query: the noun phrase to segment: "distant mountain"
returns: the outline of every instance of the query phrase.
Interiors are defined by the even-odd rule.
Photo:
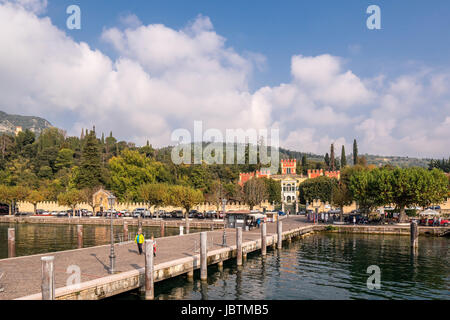
[[[41,135],[40,134],[43,130],[52,126],[48,121],[44,119],[39,117],[29,116],[13,115],[0,111],[0,133],[15,134],[17,127],[21,127],[24,132],[27,128],[28,129],[33,132],[37,135]]]

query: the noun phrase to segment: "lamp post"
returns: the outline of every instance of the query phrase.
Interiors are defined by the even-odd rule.
[[[222,246],[227,246],[226,241],[226,223],[225,208],[227,201],[224,197],[222,200],[222,209],[224,222],[223,237],[223,241]]]
[[[115,257],[116,259],[114,248],[114,240],[113,221],[113,208],[116,200],[115,196],[111,194],[108,198],[108,202],[110,210],[110,216],[111,230],[110,235],[111,233],[111,238],[110,257],[109,255],[110,261],[110,268],[109,273],[112,274],[114,273],[115,265]]]

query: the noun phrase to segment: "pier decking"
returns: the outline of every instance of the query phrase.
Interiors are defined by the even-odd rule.
[[[92,300],[105,298],[144,286],[144,255],[138,256],[136,245],[132,241],[115,245],[116,255],[116,274],[112,275],[108,274],[109,262],[109,245],[0,260],[0,273],[4,274],[0,281],[0,287],[4,289],[0,294],[0,299],[41,299],[41,256],[54,256],[56,299],[75,299]],[[156,282],[189,272],[200,268],[200,234],[181,235],[155,239],[157,243],[157,255],[154,262],[155,278]],[[223,229],[207,232],[208,266],[236,256],[236,231],[232,229],[226,229],[227,241],[227,246],[222,246]],[[304,217],[292,216],[283,220],[283,240],[315,231],[325,230],[328,225],[314,225],[306,223]],[[410,227],[381,226],[377,227],[357,226],[333,226],[333,232],[371,232],[387,234],[408,234]],[[243,233],[243,250],[244,254],[261,249],[261,233],[259,228]],[[267,223],[267,246],[276,244],[276,223]],[[73,270],[79,267],[81,272],[81,283],[75,287],[68,279],[74,278],[69,267]],[[427,229],[420,228],[420,233],[424,234]]]

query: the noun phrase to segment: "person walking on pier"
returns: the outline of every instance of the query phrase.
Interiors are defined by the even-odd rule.
[[[156,256],[156,241],[154,240],[154,236],[152,235],[151,239],[153,242],[153,254],[155,258]]]
[[[135,243],[137,244],[139,252],[139,255],[142,255],[143,249],[142,250],[142,245],[144,242],[145,241],[144,236],[141,229],[140,230],[139,228],[138,233],[135,238]]]

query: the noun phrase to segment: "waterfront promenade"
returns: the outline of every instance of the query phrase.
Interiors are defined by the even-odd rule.
[[[102,299],[144,286],[144,255],[138,256],[136,246],[132,241],[115,245],[116,255],[116,274],[112,275],[108,274],[109,262],[109,245],[52,253],[6,259],[0,260],[0,273],[4,273],[0,281],[3,290],[0,294],[1,300],[22,298],[29,299],[41,299],[41,256],[54,256],[56,299]],[[155,276],[155,282],[181,275],[200,268],[200,233],[178,236],[174,236],[156,239],[157,243],[157,255],[154,262]],[[223,230],[207,231],[208,266],[236,257],[236,229],[226,229],[227,246],[222,246]],[[327,225],[314,225],[306,223],[305,218],[298,216],[292,216],[283,220],[283,240],[288,240],[293,237],[327,229]],[[364,232],[390,234],[409,234],[409,226],[335,226],[334,232]],[[259,250],[261,246],[261,236],[260,229],[255,229],[243,233],[243,248],[244,254]],[[81,284],[77,287],[72,286],[67,287],[67,281],[72,274],[66,272],[70,266],[78,266],[81,271]],[[267,246],[276,244],[276,223],[267,223]],[[449,228],[426,228],[420,228],[420,234],[433,231],[436,236]]]

